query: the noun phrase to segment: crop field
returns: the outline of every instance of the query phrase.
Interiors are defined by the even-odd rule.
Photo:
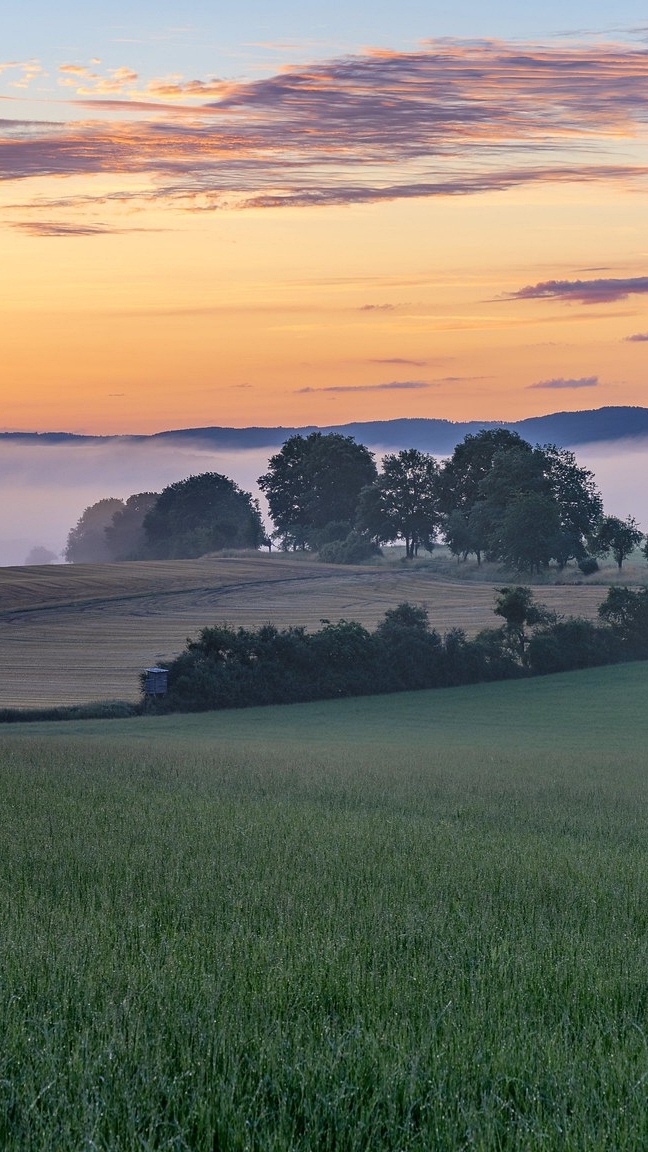
[[[138,674],[144,667],[177,654],[203,626],[220,622],[256,626],[271,620],[279,625],[302,624],[316,629],[321,619],[354,619],[373,627],[387,609],[404,600],[428,606],[431,621],[441,632],[460,626],[470,635],[497,622],[492,613],[494,585],[503,581],[493,572],[488,582],[456,579],[457,565],[441,561],[430,566],[406,567],[401,565],[338,567],[283,555],[241,557],[99,565],[0,568],[0,707],[85,703],[101,699],[136,700],[139,691]],[[538,597],[558,612],[594,616],[605,591],[603,586],[563,584],[538,588]]]
[[[648,664],[630,664],[533,680],[297,706],[123,721],[7,726],[0,731],[1,1032],[0,1145],[7,1152],[53,1149],[285,1152],[462,1149],[633,1151],[648,1146],[648,715]]]

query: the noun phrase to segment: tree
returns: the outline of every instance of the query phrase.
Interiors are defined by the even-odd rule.
[[[228,547],[245,548],[259,548],[265,535],[258,507],[251,494],[242,490],[230,479],[220,474],[208,472],[172,484],[164,489],[144,518],[143,526],[148,554],[158,558],[186,558],[199,556]]]
[[[461,443],[457,444],[452,455],[441,468],[439,479],[439,504],[441,511],[448,514],[457,508],[467,515],[480,497],[480,485],[490,471],[496,453],[515,449],[531,451],[531,446],[516,433],[503,428],[482,429],[477,434],[468,434]]]
[[[452,554],[465,561],[470,553],[475,554],[478,566],[481,564],[482,553],[487,550],[492,533],[492,514],[484,500],[476,503],[468,513],[455,509],[445,517],[442,530],[447,543]]]
[[[546,445],[541,449],[545,460],[545,470],[550,486],[551,494],[558,506],[563,536],[573,541],[574,550],[571,555],[578,560],[586,555],[585,544],[594,536],[603,513],[603,503],[601,495],[596,487],[593,473],[577,464],[575,456],[571,451],[552,445]]]
[[[608,591],[606,598],[600,605],[598,611],[599,618],[609,625],[617,638],[635,655],[643,657],[648,650],[648,587],[633,590],[628,588],[613,586]]]
[[[357,524],[360,529],[368,532],[380,542],[387,542],[401,538],[405,540],[407,558],[412,558],[421,546],[431,550],[441,519],[438,503],[437,485],[439,470],[436,460],[431,456],[416,449],[408,449],[384,457],[382,471],[371,491],[363,493],[359,502]]]
[[[457,561],[465,561],[472,550],[472,539],[467,516],[457,508],[446,516],[443,522],[443,534],[447,545],[452,555],[457,557]]]
[[[539,571],[554,559],[562,569],[572,557],[580,561],[587,555],[587,548],[600,518],[602,503],[591,472],[578,466],[572,453],[552,445],[533,448],[526,446],[495,452],[490,470],[479,485],[479,491],[491,521],[485,525],[487,549],[492,558],[502,560],[522,571]]]
[[[496,589],[497,596],[493,613],[503,618],[505,631],[512,648],[516,651],[520,659],[524,659],[528,639],[527,628],[556,623],[556,615],[535,602],[532,589],[522,586],[507,586]]]
[[[37,566],[55,564],[59,561],[58,555],[49,549],[41,545],[32,547],[25,560],[25,565],[30,566]]]
[[[294,435],[285,442],[280,452],[270,458],[268,470],[257,482],[267,497],[271,516],[275,526],[274,537],[281,539],[284,547],[304,548],[313,541],[314,535],[333,522],[353,522],[361,490],[375,481],[377,473],[373,455],[365,446],[357,444],[353,438],[334,433],[326,434],[315,432],[306,437]]]
[[[490,470],[480,483],[479,490],[480,499],[486,502],[494,515],[503,514],[510,503],[521,496],[534,495],[551,495],[551,486],[545,471],[546,464],[542,450],[526,445],[498,451],[494,454]]]
[[[105,530],[105,536],[112,559],[119,561],[142,558],[145,554],[146,540],[144,529],[144,521],[146,514],[155,506],[159,493],[144,492],[130,496],[122,507],[115,512],[110,523]]]
[[[515,433],[502,428],[483,430],[475,436],[467,436],[443,467],[440,479],[440,501],[456,543],[471,537],[476,543],[463,543],[463,553],[476,552],[479,562],[482,550],[495,560],[504,560],[523,570],[540,567],[555,559],[561,568],[571,559],[582,560],[602,514],[602,501],[591,472],[578,466],[573,453],[552,445],[534,448]],[[545,502],[537,505],[539,522],[524,525],[525,547],[516,548],[514,536],[520,524],[520,501],[529,497],[544,498]],[[467,531],[474,511],[475,520],[471,531]],[[464,530],[456,514],[463,516]],[[551,502],[555,512],[548,510]]]
[[[617,563],[619,571],[621,571],[623,562],[643,540],[644,536],[633,516],[628,516],[625,521],[613,516],[605,516],[601,522],[593,544],[594,550],[600,555],[605,555],[611,551]]]
[[[111,524],[114,514],[124,508],[123,500],[115,498],[105,498],[86,508],[76,525],[69,533],[64,551],[65,560],[70,563],[106,563],[113,559],[106,537],[105,530]]]
[[[554,500],[548,495],[534,493],[526,495],[521,495],[512,501],[501,516],[497,532],[497,557],[521,572],[539,573],[560,550],[561,532],[559,510]]]

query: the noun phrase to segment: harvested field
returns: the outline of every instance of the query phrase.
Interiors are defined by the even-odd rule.
[[[338,567],[281,555],[206,559],[202,560],[0,569],[0,707],[83,703],[101,699],[135,699],[139,693],[138,674],[146,665],[175,656],[200,628],[218,622],[254,627],[270,620],[279,625],[300,624],[317,629],[321,619],[355,619],[372,628],[388,608],[404,600],[427,606],[433,626],[442,632],[458,626],[471,635],[496,622],[492,612],[494,584],[441,579],[434,569],[398,566]],[[560,613],[593,617],[605,591],[601,586],[556,585],[537,589],[537,598]]]

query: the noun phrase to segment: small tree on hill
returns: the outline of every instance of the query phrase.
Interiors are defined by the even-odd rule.
[[[594,541],[594,550],[600,555],[612,553],[620,571],[624,561],[645,538],[633,516],[628,516],[625,521],[613,516],[606,516],[602,520]]]

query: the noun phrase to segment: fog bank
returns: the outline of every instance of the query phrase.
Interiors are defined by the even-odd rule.
[[[243,488],[259,496],[255,479],[266,470],[268,459],[274,450],[260,449],[225,452],[195,443],[137,443],[117,440],[83,445],[71,444],[56,445],[3,443],[0,447],[0,566],[23,564],[31,549],[40,545],[60,555],[69,532],[87,506],[104,497],[125,498],[138,491],[158,491],[170,483],[203,471],[218,471],[232,478]],[[648,531],[648,439],[580,445],[575,453],[580,464],[593,470],[604,499],[606,512],[623,517],[631,513]],[[259,501],[267,520],[265,501]],[[382,449],[373,447],[379,459]]]

